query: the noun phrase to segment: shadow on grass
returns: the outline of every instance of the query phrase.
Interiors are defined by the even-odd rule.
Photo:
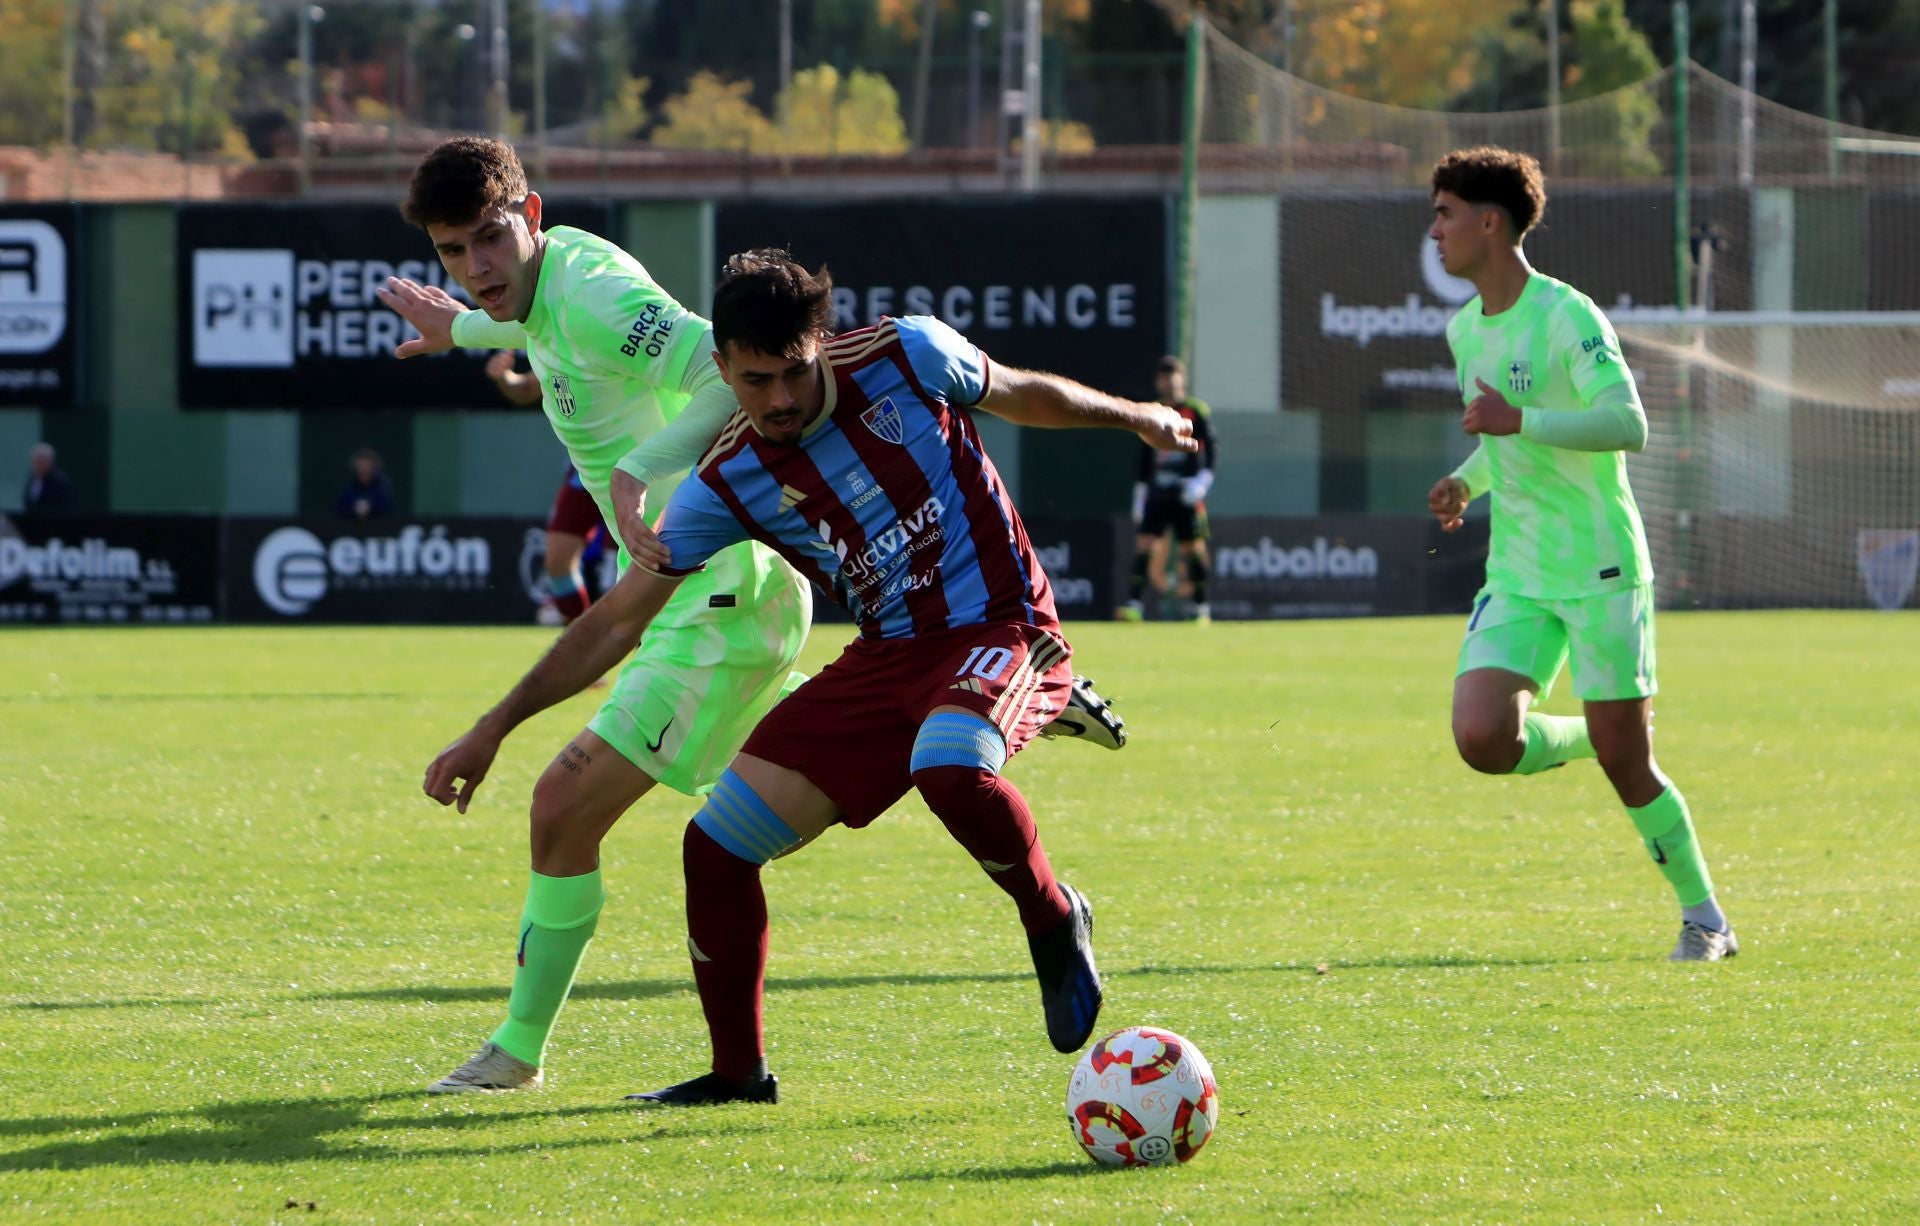
[[[790,1131],[798,1121],[748,1117],[765,1109],[747,1106],[691,1110],[646,1108],[623,1102],[526,1109],[520,1097],[509,1110],[490,1110],[501,1098],[434,1098],[416,1090],[367,1095],[283,1100],[250,1100],[144,1112],[0,1119],[0,1136],[58,1136],[57,1140],[0,1156],[0,1171],[66,1170],[173,1163],[281,1164],[346,1158],[358,1162],[425,1157],[469,1157],[578,1149],[646,1140],[688,1141]],[[631,1117],[635,1127],[617,1134],[528,1143],[522,1140],[495,1144],[451,1145],[387,1144],[373,1138],[382,1132],[461,1132],[528,1120],[613,1116]],[[808,1134],[872,1127],[873,1119],[806,1120]],[[376,1115],[369,1113],[380,1104],[412,1104],[414,1113]],[[971,1172],[955,1178],[983,1177]]]
[[[1482,956],[1460,953],[1327,960],[1323,962],[1279,962],[1259,964],[1146,965],[1106,970],[1105,977],[1282,974],[1325,974],[1337,971],[1377,970],[1437,970],[1597,964],[1619,961],[1619,956]],[[505,983],[462,986],[424,985],[315,992],[250,1001],[210,997],[124,998],[8,1002],[5,1008],[34,1011],[136,1008],[188,1008],[281,1001],[445,1003],[506,1002],[509,985]],[[1021,970],[1002,972],[937,972],[768,978],[768,993],[1028,981],[1032,973]],[[693,991],[690,979],[655,979],[575,983],[569,999],[631,1001]]]
[[[139,1165],[152,1163],[289,1162],[320,1158],[380,1159],[446,1153],[484,1153],[489,1149],[394,1147],[364,1140],[369,1132],[396,1129],[461,1130],[520,1120],[632,1111],[620,1104],[461,1114],[426,1114],[370,1119],[369,1109],[386,1102],[428,1102],[419,1091],[345,1097],[227,1102],[171,1110],[92,1116],[50,1116],[0,1120],[0,1135],[42,1135],[107,1132],[104,1136],[68,1137],[26,1150],[0,1154],[0,1170],[70,1170],[112,1165]],[[327,1135],[348,1130],[352,1135],[334,1142]],[[156,1125],[172,1125],[165,1132],[141,1132]],[[517,1152],[528,1148],[522,1143],[498,1148]],[[581,1138],[551,1148],[590,1143]],[[591,1143],[614,1143],[623,1138],[608,1138]]]
[[[21,703],[25,704],[107,702],[118,704],[153,702],[178,703],[214,702],[325,701],[396,700],[423,697],[414,693],[383,691],[286,691],[240,692],[213,691],[185,693],[99,693],[93,692],[48,694],[0,695],[0,704]]]
[[[916,1172],[889,1176],[890,1181],[909,1183],[974,1182],[998,1183],[1002,1181],[1062,1177],[1075,1178],[1099,1175],[1112,1169],[1097,1166],[1090,1161],[1057,1161],[1029,1165],[971,1168],[956,1172]]]

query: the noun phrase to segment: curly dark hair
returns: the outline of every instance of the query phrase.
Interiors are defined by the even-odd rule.
[[[1517,242],[1538,224],[1546,205],[1544,178],[1538,161],[1529,154],[1492,146],[1480,146],[1451,151],[1437,163],[1432,173],[1431,190],[1435,194],[1444,190],[1473,205],[1500,207],[1512,221]]]
[[[810,341],[817,344],[831,335],[832,309],[832,281],[826,266],[810,274],[783,248],[758,248],[729,256],[714,295],[712,317],[714,345],[724,354],[729,342],[770,356],[797,358],[804,356]]]
[[[465,225],[494,207],[515,207],[528,196],[528,184],[521,162],[512,146],[497,139],[473,136],[451,138],[434,148],[416,168],[400,211],[407,222],[423,227],[431,225]]]

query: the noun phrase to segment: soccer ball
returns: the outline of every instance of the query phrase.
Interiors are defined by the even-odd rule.
[[[1066,1102],[1068,1120],[1080,1145],[1096,1162],[1113,1166],[1161,1166],[1188,1162],[1211,1137],[1218,1115],[1218,1096],[1210,1064],[1192,1043],[1171,1031],[1150,1027],[1131,1027],[1106,1036],[1086,1052],[1071,1075]]]

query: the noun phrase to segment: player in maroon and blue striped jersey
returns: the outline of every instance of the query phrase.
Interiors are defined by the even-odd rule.
[[[533,700],[573,691],[634,643],[678,582],[726,545],[751,538],[769,545],[856,615],[861,634],[840,657],[776,706],[757,728],[684,834],[683,855],[692,964],[714,1049],[711,1073],[634,1099],[669,1105],[778,1099],[764,1056],[762,1013],[768,925],[759,869],[837,824],[863,828],[913,789],[1017,907],[1041,989],[1048,1039],[1063,1053],[1079,1049],[1091,1034],[1103,998],[1091,946],[1092,906],[1054,876],[1025,799],[999,772],[1064,703],[1072,675],[1048,580],[969,414],[980,409],[1031,427],[1105,426],[1129,430],[1161,450],[1193,450],[1188,424],[1169,407],[1122,400],[1053,375],[996,365],[957,332],[930,317],[896,319],[829,339],[831,282],[772,250],[733,256],[713,302],[715,357],[741,406],[695,471],[673,494],[660,522],[658,550],[636,550],[630,571],[566,633],[522,684]]]

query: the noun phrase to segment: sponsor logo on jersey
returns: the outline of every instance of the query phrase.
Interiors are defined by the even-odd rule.
[[[850,509],[857,510],[881,495],[884,491],[878,486],[871,485],[858,470],[847,472],[846,479],[853,496],[847,504]]]
[[[568,377],[562,374],[556,374],[551,377],[549,386],[552,393],[555,407],[563,417],[570,417],[575,414],[577,405],[571,393]]]
[[[896,521],[891,527],[871,537],[859,551],[852,551],[844,540],[835,535],[831,526],[824,521],[817,522],[816,527],[821,543],[835,558],[839,572],[844,576],[855,595],[864,595],[903,559],[938,543],[944,538],[940,522],[945,509],[937,497],[931,497],[911,515]],[[892,595],[929,586],[933,580],[931,574],[918,577],[894,574],[887,580],[882,595]]]
[[[870,431],[885,442],[897,445],[904,443],[904,417],[889,397],[883,399],[862,412],[860,418]]]
[[[636,357],[643,353],[650,357],[660,357],[670,341],[675,318],[664,310],[660,301],[651,301],[644,305],[634,322],[629,326],[628,333],[619,350],[628,357]]]
[[[805,498],[805,494],[791,485],[782,485],[779,506],[781,513],[792,509]]]
[[[1526,360],[1513,360],[1508,364],[1507,371],[1509,389],[1515,393],[1524,393],[1530,389],[1532,382],[1532,375],[1530,362]]]

